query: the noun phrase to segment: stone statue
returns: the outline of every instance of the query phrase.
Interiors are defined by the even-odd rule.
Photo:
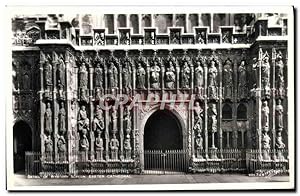
[[[217,113],[216,104],[212,104],[209,112],[210,121],[210,125],[211,131],[212,133],[216,133],[217,131]]]
[[[57,80],[58,84],[62,85],[64,88],[65,84],[65,62],[64,62],[62,54],[61,54],[58,60],[57,69]]]
[[[98,88],[103,89],[103,70],[99,62],[98,64],[97,62],[96,67],[94,71],[94,87]]]
[[[173,62],[171,61],[169,61],[169,68],[168,66],[165,74],[165,82],[166,88],[170,88],[169,89],[175,88],[176,75],[175,74],[175,69],[173,65]]]
[[[52,126],[52,115],[51,104],[48,102],[47,104],[44,118],[45,126],[44,125],[45,133],[46,133],[50,135],[51,135],[52,131],[53,131]]]
[[[58,151],[59,153],[63,153],[66,152],[66,142],[63,136],[58,136],[57,147],[58,147]]]
[[[285,147],[285,143],[284,145],[282,137],[281,132],[278,132],[277,134],[276,141],[276,145],[277,149],[284,149]]]
[[[202,87],[203,87],[204,82],[204,78],[203,76],[204,72],[200,61],[198,61],[197,60],[196,65],[194,72],[194,84],[195,88],[199,88],[198,89]]]
[[[262,141],[262,148],[267,150],[270,149],[270,143],[271,139],[267,133],[268,132],[263,132]]]
[[[124,67],[122,71],[122,75],[123,87],[127,93],[132,89],[131,84],[132,79],[131,74],[132,76],[131,64],[128,59],[125,62],[125,63]]]
[[[115,107],[113,105],[111,115],[111,131],[114,135],[116,133],[118,129],[117,124],[118,117],[117,116],[117,111]]]
[[[45,86],[47,90],[50,86],[52,86],[53,82],[52,81],[52,66],[49,61],[50,60],[46,60],[44,68],[44,76]]]
[[[278,130],[282,130],[283,128],[283,107],[281,103],[281,101],[279,98],[277,105],[275,109],[275,117],[276,127]]]
[[[48,155],[52,156],[53,148],[53,142],[50,135],[46,135],[44,140],[45,150],[46,156],[50,156]]]
[[[230,60],[226,60],[225,64],[223,68],[223,78],[224,92],[224,96],[226,97],[230,97],[231,99],[232,95],[233,78],[233,73],[231,61]]]
[[[28,73],[25,73],[22,78],[23,89],[28,90],[31,88],[31,83]]]
[[[66,132],[66,112],[64,107],[64,103],[62,102],[61,101],[60,111],[59,109],[58,118],[58,129],[59,131],[63,136]]]
[[[203,110],[200,105],[199,102],[197,102],[195,103],[194,114],[194,118],[195,120],[194,125],[194,129],[197,133],[197,135],[201,134],[203,127],[203,118],[202,120],[203,114]]]
[[[267,130],[268,130],[269,126],[269,111],[268,102],[266,101],[263,102],[262,111],[261,110],[262,114],[262,118],[261,116],[262,124],[262,129]]]
[[[130,136],[128,135],[127,135],[124,141],[124,149],[128,151],[129,151],[133,148],[131,148],[130,140]]]
[[[245,97],[246,93],[246,86],[247,82],[246,73],[245,61],[243,60],[242,60],[240,65],[238,69],[238,91],[239,95],[241,98]]]
[[[284,65],[282,59],[282,55],[280,51],[277,55],[276,60],[276,64],[275,62],[276,68],[276,86],[278,93],[279,96],[283,96],[284,92]]]
[[[211,61],[211,65],[208,71],[208,83],[209,93],[209,97],[217,97],[217,77],[218,71],[215,65],[215,61]]]
[[[196,149],[198,150],[202,150],[203,148],[203,139],[200,133],[199,136],[198,134],[195,140],[196,145]]]
[[[184,64],[182,70],[182,88],[189,88],[190,86],[190,75],[191,71],[190,69],[187,61],[184,61]]]
[[[137,73],[136,71],[137,79],[136,77],[137,82],[136,84],[138,89],[145,89],[145,78],[146,74],[145,70],[140,62],[138,62]]]
[[[103,138],[102,140],[101,135],[105,127],[104,126],[104,121],[103,114],[102,110],[101,110],[99,105],[97,105],[95,113],[95,117],[93,121],[93,131],[95,131],[97,135],[96,139],[95,140],[95,149],[96,151],[100,151],[104,149],[103,146]],[[102,155],[100,155],[100,159],[102,159]]]
[[[112,88],[117,88],[118,86],[118,70],[114,63],[115,62],[110,62],[110,66],[108,70],[108,84],[109,88],[114,89]]]
[[[110,147],[112,156],[110,157],[114,160],[117,160],[118,158],[118,154],[119,142],[117,138],[116,140],[116,136],[117,135],[113,134],[113,137],[110,142]]]
[[[158,65],[157,61],[154,61],[154,63],[152,67],[150,69],[151,75],[150,79],[151,87],[152,88],[156,89],[160,87],[160,70],[161,70],[159,66]]]
[[[258,77],[257,69],[258,67],[258,63],[257,58],[253,58],[252,73],[253,73],[252,78],[253,88],[256,88],[257,84],[256,86],[257,83]]]
[[[101,136],[101,134],[102,132],[98,130],[97,132],[97,136],[95,140],[95,150],[98,151],[105,149],[103,147],[103,140]]]
[[[124,121],[124,125],[126,132],[126,134],[129,135],[132,129],[131,115],[129,109],[127,108],[125,108],[124,118],[123,123]]]
[[[80,67],[79,70],[79,87],[85,89],[87,89],[88,85],[88,72],[86,66],[87,65],[83,62]]]
[[[262,60],[261,71],[262,87],[262,88],[267,89],[271,88],[270,87],[270,71],[269,56],[266,54],[265,54]]]
[[[88,139],[86,135],[86,133],[87,132],[83,131],[82,138],[80,140],[80,149],[83,151],[88,151],[89,149],[89,143]]]
[[[104,122],[103,113],[99,106],[99,104],[96,109],[94,121],[93,119],[93,131],[97,132],[99,131],[103,131],[104,129]]]
[[[89,119],[88,119],[86,110],[84,105],[82,105],[80,111],[79,109],[78,120],[78,130],[83,132],[87,133],[88,130],[89,132]]]

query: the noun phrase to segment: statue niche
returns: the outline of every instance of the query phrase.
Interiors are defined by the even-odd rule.
[[[104,85],[103,78],[104,78],[103,75],[104,75],[103,72],[104,62],[103,58],[99,58],[98,53],[95,61],[96,66],[94,70],[94,87],[96,88],[100,88],[98,89],[103,90],[103,83]]]
[[[283,107],[281,103],[281,102],[280,98],[277,102],[277,104],[275,108],[275,119],[276,129],[280,131],[282,131],[284,126],[283,123],[283,113],[284,115]]]
[[[110,88],[113,92],[114,90],[114,89],[118,88],[118,70],[116,66],[116,63],[118,66],[118,62],[115,60],[110,60],[108,64],[109,64],[108,71],[108,84],[109,90]],[[115,59],[114,57],[111,59]]]
[[[51,65],[50,61],[50,57],[48,54],[45,60],[44,69],[44,76],[45,86],[46,90],[50,91],[52,89],[50,89],[53,84],[52,75],[53,66]]]
[[[204,77],[204,71],[202,65],[201,67],[201,63],[200,59],[196,59],[196,65],[194,69],[194,85],[196,93],[197,94],[201,97],[203,96]]]
[[[44,117],[44,130],[46,134],[51,135],[53,131],[52,122],[52,114],[51,105],[49,101],[46,105],[46,109]]]
[[[127,52],[126,51],[126,56],[123,62],[122,77],[124,93],[129,94],[132,89],[132,84],[131,86],[132,78],[132,68],[131,70],[132,65],[131,61],[128,56]]]
[[[60,135],[65,135],[66,131],[66,113],[65,109],[64,104],[65,103],[61,102],[60,107],[58,114],[58,130]]]
[[[51,162],[52,161],[53,153],[53,142],[51,136],[52,135],[44,135],[44,139],[45,155],[45,159],[47,162]]]
[[[231,99],[232,98],[233,84],[233,72],[231,60],[227,59],[223,68],[223,77],[224,93],[224,97],[227,98]]]
[[[88,119],[86,110],[84,105],[82,105],[79,111],[78,118],[78,131],[79,131],[81,135],[80,142],[80,149],[83,151],[88,151],[89,147],[89,142],[87,138],[87,134],[89,131],[89,119]]]
[[[84,61],[82,61],[80,66],[79,69],[79,74],[78,72],[79,78],[79,94],[80,92],[79,96],[80,100],[85,101],[89,100],[88,99],[88,73],[86,65],[86,62]]]
[[[242,60],[238,69],[238,95],[240,99],[245,98],[247,93],[247,80],[246,73],[247,75],[245,64],[245,60]]]
[[[216,62],[213,59],[211,62],[210,68],[208,70],[208,94],[209,98],[216,99],[217,97],[217,79],[218,71],[215,65]]]
[[[167,68],[166,67],[165,79],[165,87],[169,89],[174,89],[175,87],[176,78],[174,65],[175,65],[174,59],[170,58],[172,59],[168,59],[170,60],[166,62],[170,63],[166,66]]]
[[[102,160],[103,158],[103,152],[104,148],[103,145],[102,132],[103,132],[105,127],[104,126],[104,120],[103,113],[99,105],[97,105],[95,113],[95,117],[93,121],[93,130],[95,133],[96,137],[95,142],[96,158]]]
[[[128,107],[125,107],[124,118],[123,124],[124,124],[126,136],[125,137],[124,143],[125,155],[125,159],[131,159],[131,142],[130,137],[132,129],[132,122],[131,115],[130,111]]]
[[[196,153],[196,157],[199,158],[203,158],[201,154],[201,150],[203,150],[203,139],[201,133],[202,135],[203,125],[203,110],[200,105],[199,102],[195,102],[194,113],[194,125],[193,129],[195,132],[195,142],[196,146],[195,147]]]
[[[160,72],[161,70],[159,66],[159,62],[155,60],[154,59],[152,66],[150,68],[150,73],[151,71],[150,78],[150,84],[151,88],[158,89],[160,88]]]
[[[136,78],[136,85],[137,89],[142,89],[142,90],[146,89],[145,83],[146,79],[146,72],[143,66],[145,63],[142,61],[138,61],[137,63]]]
[[[261,113],[262,111],[262,115],[261,120],[262,120],[261,125],[263,130],[267,132],[269,129],[269,111],[268,102],[266,101],[264,101],[262,106]]]
[[[57,66],[57,83],[59,87],[61,85],[63,88],[65,85],[65,64],[64,59],[62,54],[61,53],[58,59]]]
[[[284,84],[284,65],[282,59],[282,54],[280,50],[276,56],[275,64],[276,70],[276,84],[277,96],[282,97],[283,97],[285,93]]]
[[[116,139],[116,135],[118,131],[118,124],[117,122],[118,118],[117,111],[115,106],[112,107],[111,115],[111,119],[110,130],[112,134],[112,138],[110,142],[111,156],[111,157],[113,160],[117,160],[118,158],[118,154],[119,142],[117,138]]]
[[[262,61],[261,70],[261,76],[262,88],[264,89],[265,93],[265,95],[270,95],[270,71],[269,56],[267,52],[266,52],[263,57]]]
[[[190,77],[191,71],[187,60],[184,60],[183,62],[183,66],[181,70],[181,80],[182,88],[189,88],[190,86]]]

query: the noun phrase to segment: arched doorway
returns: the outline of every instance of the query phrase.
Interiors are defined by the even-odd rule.
[[[32,135],[30,126],[25,122],[23,121],[19,121],[14,125],[13,130],[13,149],[14,157],[13,155],[14,161],[14,173],[20,172],[24,171],[25,167],[25,152],[27,151],[31,151],[32,149]]]
[[[183,147],[183,142],[182,127],[178,118],[171,111],[167,110],[158,110],[151,115],[148,119],[145,125],[144,130],[144,136],[143,140],[144,146],[144,167],[145,173],[153,174],[153,172],[156,174],[166,174],[166,172],[185,172],[187,168],[187,154]]]
[[[178,121],[177,117],[171,112],[167,110],[159,110],[155,112],[148,118],[148,119],[145,126],[144,133],[144,149],[147,150],[175,150],[182,149],[183,145],[182,134],[182,129],[179,122]]]

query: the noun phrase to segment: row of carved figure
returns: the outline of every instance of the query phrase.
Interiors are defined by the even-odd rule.
[[[105,121],[103,116],[103,112],[98,105],[96,108],[94,118],[92,122],[92,127],[90,127],[90,121],[86,109],[84,105],[82,105],[78,113],[77,121],[79,141],[79,150],[84,151],[90,151],[90,128],[92,128],[93,135],[95,135],[94,144],[96,151],[101,151],[101,160],[104,148],[103,141],[103,133],[105,133],[104,139],[109,141],[109,149],[106,149],[106,151],[110,151],[112,159],[117,159],[119,151],[120,143],[117,138],[117,134],[119,130],[118,125],[118,116],[116,108],[113,106],[110,115],[109,125],[110,125],[109,129],[111,134],[111,138],[109,138],[109,133],[105,131]],[[48,101],[44,115],[45,151],[47,153],[53,152],[52,132],[53,134],[53,121],[51,105]],[[65,141],[66,133],[66,113],[64,108],[64,104],[62,101],[58,114],[58,132],[56,135],[58,139],[57,142],[58,153],[66,152],[66,139]],[[130,160],[131,156],[131,139],[132,125],[131,114],[128,108],[125,107],[123,119],[125,137],[124,140],[124,144],[125,158]]]
[[[203,136],[202,138],[204,128],[203,123],[204,125],[204,119],[203,115],[204,111],[201,107],[199,102],[195,102],[194,111],[194,122],[193,129],[195,133],[195,150],[203,150]],[[276,149],[284,149],[285,145],[283,142],[281,134],[284,128],[284,110],[282,104],[282,100],[278,98],[277,103],[275,110],[275,128],[277,132],[276,141]],[[262,144],[263,149],[270,149],[270,138],[268,134],[269,128],[269,123],[270,113],[267,99],[262,103],[261,116],[261,123],[263,135],[262,136]],[[215,103],[211,103],[207,111],[208,113],[208,129],[212,134],[212,148],[214,148],[214,135],[217,131],[217,115],[218,115]]]
[[[281,51],[277,51],[279,52],[276,54],[275,65],[275,82],[274,86],[276,87],[277,91],[277,96],[282,97],[284,96],[285,90],[284,85],[285,87],[284,72],[284,68],[283,57]],[[270,70],[271,70],[269,61],[269,55],[267,51],[263,54],[260,55],[262,55],[261,64],[261,89],[264,90],[264,91],[266,95],[270,95]],[[253,59],[254,62],[253,67],[254,72],[256,75],[256,80],[260,80],[258,77],[258,72],[259,66],[258,62],[256,58]],[[258,84],[256,81],[256,85],[258,88]],[[262,52],[263,51],[259,52],[262,53]]]
[[[99,57],[97,52],[96,58],[92,60],[82,54],[76,61],[79,68],[78,75],[78,87],[83,98],[89,88],[89,72],[91,67],[94,67],[93,76],[93,87],[101,92],[104,88],[114,90],[120,88],[121,85],[124,93],[129,93],[133,88],[133,83],[135,83],[135,88],[140,90],[151,89],[158,89],[163,87],[167,89],[178,89],[176,88],[189,89],[193,86],[196,93],[203,94],[204,83],[206,76],[209,97],[217,97],[219,80],[218,73],[219,75],[218,67],[220,63],[217,59],[213,58],[209,60],[204,57],[199,56],[192,60],[185,52],[182,58],[175,58],[170,51],[169,57],[163,59],[154,52],[153,57],[147,59],[141,55],[135,59],[129,58],[127,54],[123,59],[118,59],[112,55],[106,58]],[[223,77],[224,95],[231,98],[233,94],[233,67],[231,59],[227,59],[224,64],[223,69]],[[247,93],[247,73],[245,60],[242,60],[238,68],[238,92],[241,97],[245,97]],[[65,64],[62,56],[59,56],[57,63],[56,82],[58,89],[64,89],[65,83]],[[44,81],[46,89],[50,89],[53,84],[53,77],[52,73],[53,67],[49,58],[45,61],[44,68]],[[205,77],[204,67],[208,63],[208,72]],[[193,82],[192,79],[192,71],[193,73]]]

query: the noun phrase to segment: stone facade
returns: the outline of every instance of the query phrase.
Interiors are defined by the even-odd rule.
[[[22,120],[30,125],[33,135],[33,151],[42,152],[42,163],[63,162],[71,169],[78,159],[89,161],[96,160],[101,163],[116,162],[120,161],[137,172],[143,171],[144,160],[143,156],[144,128],[148,118],[163,105],[178,118],[182,131],[183,149],[188,151],[188,156],[192,167],[196,167],[204,159],[219,159],[218,149],[258,149],[261,161],[280,158],[280,151],[288,147],[287,106],[287,19],[280,15],[255,15],[247,14],[243,17],[252,18],[246,23],[229,24],[226,20],[237,18],[234,14],[207,15],[211,17],[225,17],[224,22],[216,26],[218,19],[213,23],[205,24],[204,14],[187,14],[107,15],[102,18],[105,25],[101,28],[91,22],[92,15],[87,15],[68,20],[62,15],[52,15],[36,17],[16,17],[12,19],[13,29],[13,113],[15,122]],[[159,97],[154,101],[148,97]],[[279,154],[270,153],[277,150]]]

